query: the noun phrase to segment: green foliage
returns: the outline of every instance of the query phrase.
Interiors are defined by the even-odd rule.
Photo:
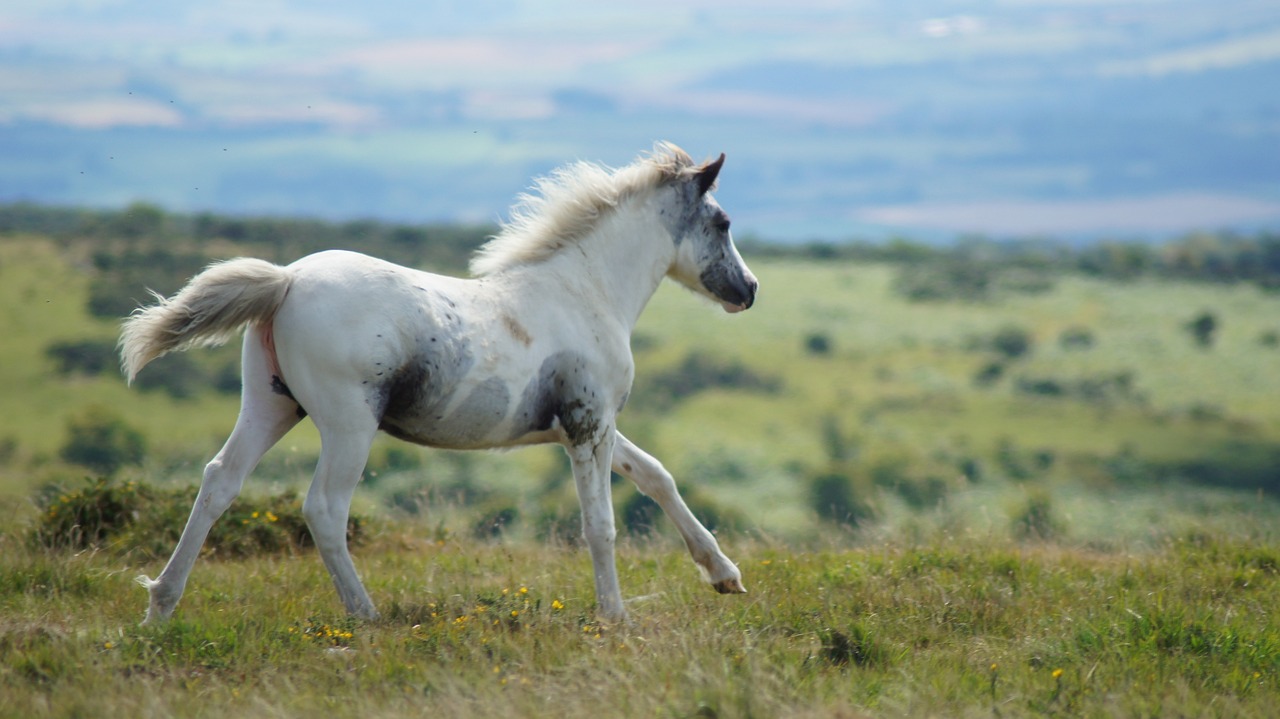
[[[1031,540],[1042,541],[1056,538],[1061,535],[1063,527],[1053,508],[1052,495],[1046,490],[1038,488],[1029,491],[1024,504],[1012,511],[1012,530],[1016,538],[1023,540]]]
[[[700,392],[715,389],[725,389],[766,394],[777,393],[784,383],[781,378],[756,371],[737,360],[728,360],[700,351],[693,351],[686,355],[680,364],[667,370],[636,378],[636,390],[632,393],[633,401],[650,410],[666,410]]]
[[[160,489],[145,483],[101,479],[86,480],[79,488],[48,487],[38,498],[40,514],[28,537],[34,544],[45,548],[77,550],[99,548],[150,558],[166,557],[177,542],[195,498],[194,489]],[[240,499],[215,524],[205,544],[204,553],[223,557],[240,557],[300,550],[313,544],[301,511],[301,502],[295,493],[287,492],[264,499]],[[364,518],[354,513],[348,523],[348,540],[357,541],[363,534]]]
[[[990,299],[994,278],[994,269],[987,264],[963,259],[951,261],[906,265],[901,269],[894,285],[895,291],[907,299],[914,302],[983,301]]]
[[[67,422],[68,438],[59,455],[68,462],[82,466],[102,475],[112,475],[123,466],[140,464],[146,455],[146,442],[143,434],[129,425],[117,414],[99,405],[92,405]]]
[[[845,465],[833,465],[812,475],[807,479],[809,506],[818,516],[826,520],[851,527],[861,526],[876,518],[877,510],[872,499],[874,491],[870,481],[862,474]]]
[[[100,545],[122,534],[137,521],[140,511],[155,501],[153,491],[147,486],[131,482],[119,483],[105,479],[87,480],[83,488],[62,490],[50,487],[39,500],[41,513],[39,521],[32,530],[31,539],[41,546],[58,549],[82,550]]]
[[[1089,328],[1077,326],[1073,326],[1065,329],[1061,332],[1058,339],[1060,347],[1064,350],[1069,350],[1082,351],[1090,349],[1095,345],[1096,341],[1095,335]]]
[[[806,352],[811,355],[818,356],[823,356],[831,354],[833,348],[831,339],[828,334],[821,332],[813,332],[806,336],[804,344]]]
[[[94,376],[116,369],[119,362],[116,352],[116,343],[111,340],[76,340],[55,342],[46,348],[45,354],[55,365],[57,373],[64,376],[78,374]]]
[[[862,625],[853,625],[847,633],[837,630],[830,630],[824,633],[822,648],[819,656],[825,662],[838,667],[847,666],[885,668],[888,664],[889,652],[874,640],[869,631]]]
[[[1191,335],[1196,345],[1204,349],[1212,348],[1219,326],[1219,322],[1216,315],[1211,312],[1205,311],[1200,313],[1194,318],[1186,323],[1185,328]]]
[[[618,513],[621,525],[625,532],[634,536],[646,536],[652,534],[662,514],[660,506],[652,499],[638,491],[633,491],[619,506]]]
[[[991,339],[991,347],[999,355],[1007,360],[1014,360],[1022,358],[1032,350],[1034,344],[1034,340],[1028,331],[1019,327],[1007,326],[1000,329]]]

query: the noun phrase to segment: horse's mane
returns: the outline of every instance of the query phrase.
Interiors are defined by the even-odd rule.
[[[573,245],[590,233],[600,219],[625,199],[694,174],[697,170],[691,158],[685,151],[670,143],[658,142],[651,153],[625,167],[615,170],[589,162],[572,163],[534,181],[532,192],[521,195],[511,210],[510,218],[501,225],[499,232],[480,247],[470,263],[471,274],[478,276],[488,275],[514,266],[541,262],[562,249]]]

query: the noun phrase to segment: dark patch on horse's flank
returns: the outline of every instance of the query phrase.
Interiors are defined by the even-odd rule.
[[[557,420],[572,445],[581,445],[593,439],[600,429],[600,408],[588,387],[579,384],[577,376],[586,373],[582,356],[569,352],[561,352],[550,356],[544,361],[537,375],[526,387],[516,411],[516,423],[513,437],[519,437],[528,433],[548,431]],[[576,380],[567,383],[566,378]]]
[[[272,375],[271,388],[274,393],[284,396],[295,401],[296,403],[296,399],[288,387],[278,375]]]
[[[532,338],[524,327],[513,317],[507,314],[503,314],[502,318],[504,326],[513,337],[527,347],[532,344]]]
[[[296,412],[299,419],[305,418],[308,415],[306,411],[297,400],[282,379],[277,375],[272,375],[271,390],[275,393],[288,398],[293,401],[297,406]]]
[[[408,415],[419,402],[429,377],[426,364],[414,361],[406,364],[399,369],[387,380],[380,385],[382,400],[380,410],[380,419],[389,417],[394,418]],[[382,376],[383,372],[376,372],[377,376]]]

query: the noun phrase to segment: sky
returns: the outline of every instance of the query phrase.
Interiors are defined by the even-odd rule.
[[[780,241],[915,236],[943,240],[964,235],[1158,238],[1198,230],[1280,228],[1280,4],[1270,0],[921,0],[917,2],[656,0],[622,4],[568,1],[378,2],[193,0],[9,0],[0,7],[0,200],[115,207],[142,200],[174,211],[492,223],[537,176],[574,159],[621,166],[666,139],[703,158],[728,153],[719,198],[742,232]]]

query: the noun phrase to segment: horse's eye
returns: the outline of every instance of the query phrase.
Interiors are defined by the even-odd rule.
[[[715,223],[715,227],[719,232],[723,233],[727,233],[730,228],[730,220],[727,218],[719,218]]]

